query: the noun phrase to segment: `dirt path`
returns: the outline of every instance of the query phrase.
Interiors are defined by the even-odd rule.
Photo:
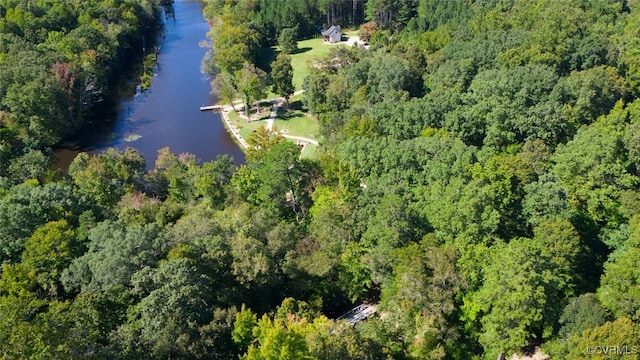
[[[229,105],[225,105],[221,111],[222,117],[227,127],[232,134],[241,145],[243,148],[248,149],[249,145],[247,141],[240,135],[239,130],[235,125],[231,124],[228,113],[234,109]]]

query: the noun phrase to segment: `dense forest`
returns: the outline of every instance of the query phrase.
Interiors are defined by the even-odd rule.
[[[0,175],[17,182],[40,176],[50,160],[49,148],[76,134],[89,122],[102,118],[100,112],[111,106],[111,91],[118,77],[134,65],[132,61],[144,55],[147,45],[150,49],[159,25],[159,6],[156,0],[99,0],[84,1],[74,0],[0,0]]]
[[[227,155],[202,164],[192,155],[159,150],[153,171],[146,171],[146,161],[135,149],[109,150],[95,157],[80,153],[65,175],[50,173],[45,148],[67,137],[87,120],[129,52],[140,46],[141,31],[155,27],[155,3],[142,0],[0,0],[0,357],[8,359],[497,359],[538,350],[556,359],[608,358],[602,347],[626,359],[640,359],[640,2],[636,0],[485,0],[481,1],[393,0],[208,0],[205,12],[211,21],[215,52],[206,68],[237,87],[247,65],[278,75],[261,62],[261,48],[277,44],[284,31],[304,39],[326,25],[358,26],[371,47],[335,47],[329,56],[313,63],[304,84],[303,107],[317,118],[324,140],[318,160],[300,159],[298,147],[273,134],[259,132],[239,169]],[[363,302],[377,304],[376,314],[352,326],[336,318],[344,311]]]

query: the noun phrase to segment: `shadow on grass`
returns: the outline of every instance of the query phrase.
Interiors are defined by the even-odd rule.
[[[284,107],[280,107],[277,112],[277,119],[285,121],[289,120],[293,118],[299,117],[304,115],[304,112],[302,110],[303,106],[302,105],[302,101],[298,100],[289,103],[289,108]]]
[[[257,58],[256,56],[257,61],[256,66],[268,73],[272,72],[270,64],[274,61],[278,53],[273,47],[263,47],[258,50]]]
[[[297,110],[302,111],[303,109],[303,105],[301,100],[297,100],[295,101],[291,101],[289,105],[289,109],[293,110]]]
[[[271,71],[271,63],[276,59],[277,55],[281,52],[274,47],[263,47],[258,50],[257,57],[257,67],[263,70],[268,73],[272,72]],[[312,47],[303,47],[295,50],[291,55],[304,53],[312,50]]]
[[[304,48],[299,48],[292,52],[292,56],[294,54],[299,54],[307,52],[312,50],[312,48],[310,47],[302,47]]]
[[[294,112],[286,112],[288,113],[280,114],[278,116],[277,120],[287,121],[293,118],[301,116],[299,115],[301,114]]]
[[[294,118],[299,118],[304,116],[304,113],[298,111],[291,110],[286,112],[280,113],[279,111],[277,119],[278,120],[286,121],[285,122]]]

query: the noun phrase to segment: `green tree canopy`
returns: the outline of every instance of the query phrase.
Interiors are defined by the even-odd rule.
[[[297,38],[298,37],[296,28],[283,28],[280,33],[278,37],[278,45],[280,46],[280,50],[285,54],[292,54],[298,49]]]
[[[276,59],[271,65],[271,78],[273,82],[273,92],[285,98],[287,102],[290,96],[294,93],[295,89],[293,83],[293,69],[291,65],[291,58],[283,53],[279,53]]]

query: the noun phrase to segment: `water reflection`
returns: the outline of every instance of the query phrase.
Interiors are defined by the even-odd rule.
[[[145,156],[148,168],[152,168],[159,148],[168,147],[175,153],[192,153],[202,161],[209,161],[221,154],[230,154],[238,164],[244,163],[244,155],[225,130],[219,114],[211,112],[200,112],[200,106],[212,104],[218,100],[210,93],[210,78],[200,72],[201,62],[207,50],[198,45],[205,39],[209,26],[202,14],[202,4],[198,1],[175,1],[173,16],[167,16],[164,22],[164,30],[159,42],[158,61],[151,87],[146,92],[141,92],[139,87],[125,89],[121,95],[117,116],[107,129],[97,130],[98,136],[91,138],[77,149],[68,149],[57,152],[62,161],[57,166],[63,168],[71,162],[71,157],[81,150],[96,153],[110,147],[124,148],[135,147]]]

